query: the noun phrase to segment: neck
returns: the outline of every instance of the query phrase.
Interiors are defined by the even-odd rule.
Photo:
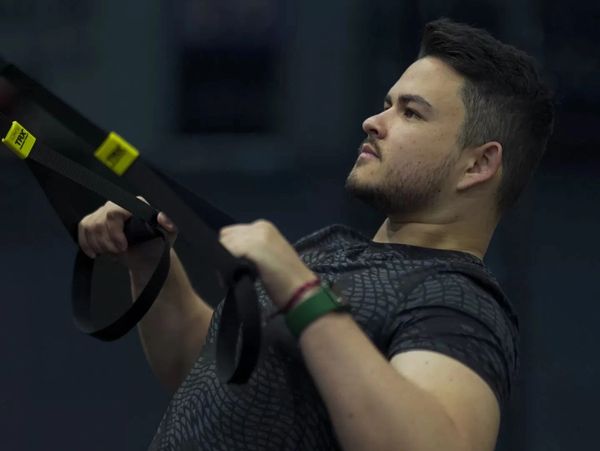
[[[482,217],[466,221],[456,220],[451,222],[435,223],[408,221],[392,217],[388,217],[381,226],[373,238],[373,242],[384,243],[396,243],[437,249],[461,251],[471,254],[483,260],[496,225],[496,221],[489,221]]]

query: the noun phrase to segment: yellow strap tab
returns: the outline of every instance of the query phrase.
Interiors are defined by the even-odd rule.
[[[29,155],[36,141],[36,137],[28,131],[16,121],[12,121],[12,125],[7,134],[2,140],[3,143],[17,155],[20,159],[26,159]]]
[[[94,154],[97,159],[119,176],[123,175],[135,161],[139,155],[139,151],[120,136],[114,132],[110,132],[105,140],[97,149]]]

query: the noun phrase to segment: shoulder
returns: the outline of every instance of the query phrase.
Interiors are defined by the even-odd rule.
[[[407,294],[406,303],[406,308],[419,307],[443,307],[456,309],[468,314],[472,314],[492,327],[505,326],[514,331],[518,332],[518,318],[510,301],[489,269],[483,265],[478,265],[470,263],[457,262],[435,266],[421,279],[420,283],[413,286],[411,292]]]
[[[430,272],[407,295],[391,324],[387,352],[388,358],[407,351],[420,349],[438,352],[458,360],[472,369],[489,383],[502,405],[509,398],[519,364],[519,341],[517,317],[510,303],[489,271],[484,266],[460,265],[442,267]]]

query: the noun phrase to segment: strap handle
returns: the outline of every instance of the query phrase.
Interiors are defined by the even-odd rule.
[[[112,341],[120,338],[132,329],[140,321],[150,308],[161,290],[168,275],[170,266],[170,246],[165,232],[158,227],[134,217],[127,221],[124,231],[130,245],[135,245],[154,238],[160,238],[163,244],[160,258],[148,282],[136,300],[122,316],[110,323],[97,328],[92,320],[91,303],[92,281],[96,260],[89,257],[79,249],[76,258],[73,272],[72,293],[72,304],[74,321],[79,330],[89,335],[104,341]]]
[[[159,171],[138,158],[121,176],[138,192],[159,208],[167,213],[178,225],[180,231],[184,236],[194,240],[196,250],[205,268],[217,268],[222,278],[229,280],[236,271],[239,263],[218,242],[213,231],[235,221],[202,199],[176,184]],[[107,136],[106,132],[18,68],[0,57],[0,74],[21,90],[22,93],[33,100],[67,128],[85,141],[91,148],[92,152],[104,142]],[[45,165],[36,165],[30,162],[30,166],[44,189],[46,194],[72,236],[76,241],[76,226],[80,217],[77,217],[71,205],[65,205],[60,196],[47,190],[48,180],[44,177]],[[255,346],[242,348],[242,353],[246,349],[258,348],[260,341],[260,324],[258,316],[247,315],[246,319],[236,319],[244,322],[240,327],[255,331],[245,339],[255,341]],[[256,295],[251,295],[249,291],[243,290],[249,301],[256,303]],[[256,361],[256,356],[250,355],[239,363]],[[250,374],[253,368],[247,368],[239,371]],[[249,321],[257,321],[250,328]]]

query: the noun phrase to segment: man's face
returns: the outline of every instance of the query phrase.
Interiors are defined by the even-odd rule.
[[[359,150],[360,154],[346,182],[346,188],[359,198],[379,209],[387,215],[394,215],[407,219],[434,207],[439,203],[449,199],[448,195],[454,192],[457,173],[456,163],[460,153],[457,142],[465,114],[460,92],[464,82],[464,78],[440,60],[432,57],[425,57],[412,64],[391,89],[386,97],[383,111],[363,121],[363,129],[368,135]],[[375,152],[377,156],[369,155],[369,152]]]

